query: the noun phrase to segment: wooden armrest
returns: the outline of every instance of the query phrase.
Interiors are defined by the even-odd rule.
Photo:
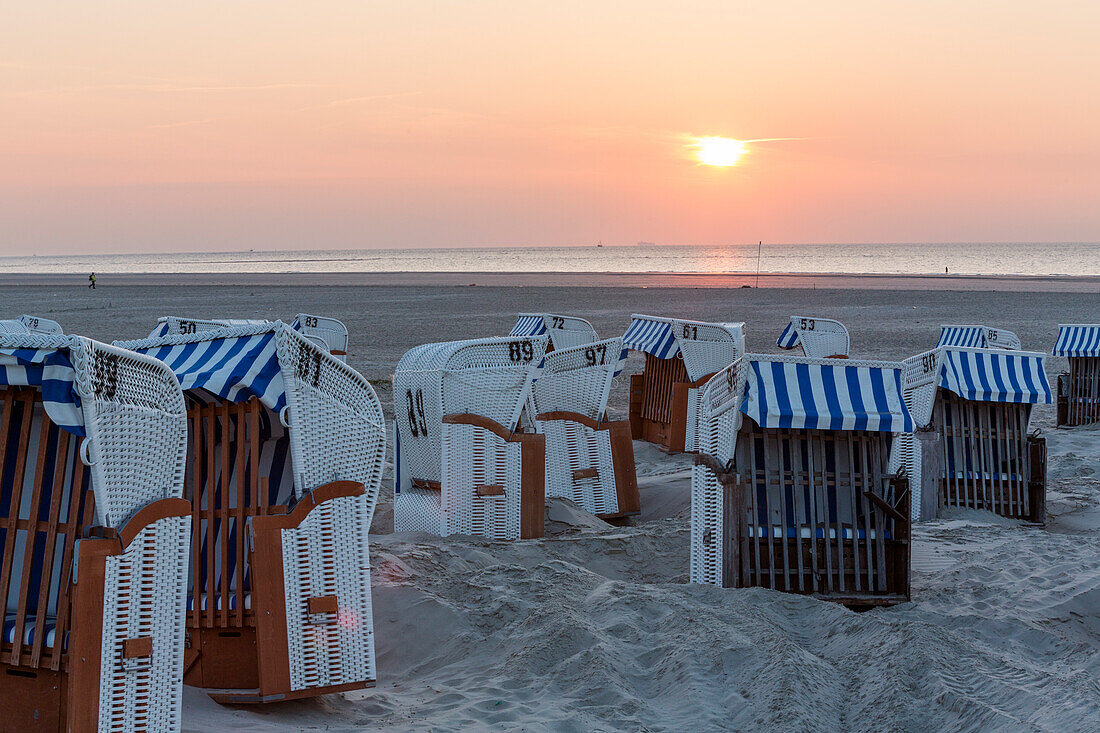
[[[319,486],[304,496],[284,514],[270,514],[262,516],[254,516],[250,520],[254,529],[260,531],[283,529],[292,529],[298,527],[315,507],[327,501],[339,498],[359,496],[366,494],[365,486],[361,483],[350,481],[337,481]]]
[[[192,507],[190,502],[181,498],[168,498],[151,503],[135,513],[117,533],[123,548],[127,547],[144,528],[162,519],[169,517],[190,516]]]

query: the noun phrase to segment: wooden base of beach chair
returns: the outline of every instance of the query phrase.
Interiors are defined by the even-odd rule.
[[[0,663],[0,707],[3,711],[3,724],[0,729],[16,731],[66,731],[69,675],[65,672],[46,669],[31,669]]]
[[[292,682],[289,616],[296,613],[317,633],[311,655],[319,665],[322,657],[337,652],[339,627],[345,623],[343,601],[334,595],[297,598],[300,608],[288,608],[283,531],[296,531],[317,511],[330,502],[362,496],[366,491],[362,483],[341,481],[321,485],[289,509],[278,506],[266,507],[264,515],[253,515],[249,521],[248,564],[252,586],[239,614],[235,593],[227,587],[218,587],[213,611],[189,612],[184,684],[204,688],[213,699],[226,703],[260,703],[314,696],[373,686],[375,679],[364,679],[330,685],[314,684],[296,688]],[[333,576],[343,571],[335,567],[326,569]]]

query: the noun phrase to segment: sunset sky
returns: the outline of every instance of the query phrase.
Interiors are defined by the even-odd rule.
[[[170,3],[85,1],[6,4],[0,32],[0,254],[258,249],[660,242],[708,245],[745,242],[1094,241],[1100,237],[1100,5],[1094,2],[666,2],[485,1],[315,2],[252,1]],[[693,138],[712,136],[751,141],[734,167],[703,166],[694,156]]]

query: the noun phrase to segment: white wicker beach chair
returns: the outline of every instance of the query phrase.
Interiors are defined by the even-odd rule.
[[[901,393],[901,363],[853,361],[838,362],[821,358],[747,354],[711,378],[703,389],[698,441],[700,449],[692,475],[691,581],[730,587],[761,586],[783,591],[809,594],[855,606],[882,605],[909,600],[908,494],[905,481],[887,471],[893,436],[914,427]]]
[[[937,346],[976,348],[997,348],[1009,350],[1021,350],[1021,343],[1019,337],[1011,331],[978,325],[943,325]]]
[[[1010,352],[984,348],[940,347],[905,360],[904,397],[918,429],[899,436],[892,463],[896,469],[908,472],[912,495],[912,519],[919,520],[935,518],[941,506],[987,509],[1001,515],[1041,522],[1045,514],[1045,438],[1029,435],[1028,424],[1033,405],[1051,403],[1053,399],[1044,368],[1045,354],[1019,351]]]
[[[520,337],[546,335],[549,340],[548,350],[568,348],[597,341],[598,337],[591,323],[584,319],[577,317],[547,314],[520,313],[510,335]]]
[[[177,375],[187,397],[190,428],[187,491],[194,501],[192,567],[187,617],[190,661],[185,683],[207,689],[214,699],[226,702],[264,702],[310,696],[371,686],[376,678],[368,548],[368,531],[380,484],[385,451],[385,425],[380,404],[367,379],[286,324],[277,322],[130,341],[128,346],[164,361]]]
[[[0,647],[0,729],[15,731],[179,731],[182,698],[184,611],[191,510],[182,496],[186,437],[184,402],[177,380],[163,363],[81,337],[23,333],[0,335],[0,475],[0,598],[5,602]]]
[[[43,317],[27,315],[25,314],[18,317],[18,321],[25,325],[29,332],[38,334],[51,335],[63,335],[64,331],[58,322]]]
[[[1053,352],[1054,356],[1068,358],[1069,370],[1058,377],[1057,422],[1058,426],[1075,426],[1100,422],[1100,324],[1061,324]]]
[[[744,352],[745,328],[743,322],[729,323],[712,323],[635,314],[623,340],[625,348],[646,353],[644,373],[631,375],[630,398],[630,418],[633,437],[663,446],[672,451],[695,451],[695,428],[699,407],[699,389],[709,377],[729,364]]]
[[[395,474],[394,531],[421,531],[444,536],[457,533],[507,540],[542,536],[545,506],[544,477],[545,437],[524,432],[524,409],[548,344],[545,336],[492,338],[427,344],[412,349],[402,357],[393,376],[396,430],[394,458]]]
[[[850,345],[849,335],[845,326],[838,321],[829,319],[801,316],[792,316],[788,324],[777,340],[777,347],[788,350],[801,346],[805,356],[817,358],[848,358]]]
[[[629,421],[606,421],[606,406],[613,379],[625,354],[620,337],[556,350],[546,355],[543,367],[531,389],[531,404],[538,431],[546,436],[546,495],[570,499],[586,510],[605,519],[618,518],[638,513],[640,509]]]
[[[349,336],[346,326],[339,320],[332,318],[307,314],[300,314],[288,325],[342,361],[346,361]],[[230,327],[240,327],[270,325],[275,321],[264,319],[199,319],[169,316],[159,318],[156,326],[150,334],[150,338],[172,335],[188,334]]]

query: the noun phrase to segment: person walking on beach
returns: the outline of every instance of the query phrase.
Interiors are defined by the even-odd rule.
[[[93,271],[89,276],[89,289],[96,289],[96,277]]]

